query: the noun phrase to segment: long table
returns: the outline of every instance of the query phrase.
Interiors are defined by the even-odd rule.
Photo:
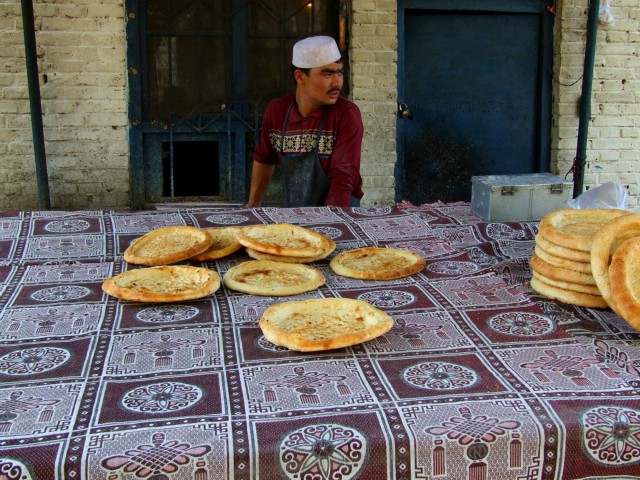
[[[474,216],[468,203],[419,205],[403,204],[365,208],[247,208],[237,205],[171,208],[149,211],[41,211],[0,213],[0,479],[8,479],[328,479],[640,479],[640,334],[610,310],[583,308],[548,299],[530,290],[530,263],[538,222],[491,223]],[[301,225],[333,237],[339,251],[367,246],[403,248],[419,251],[428,261],[422,273],[392,281],[364,281],[337,276],[329,267],[330,257],[314,264],[328,279],[322,288],[294,297],[259,297],[220,288],[213,296],[183,303],[147,304],[122,301],[102,293],[102,281],[129,268],[121,256],[132,240],[156,228],[169,225],[240,226],[281,222]],[[392,315],[395,325],[386,335],[353,347],[317,353],[295,353],[265,340],[257,323],[264,309],[277,302],[330,297],[362,299]],[[224,258],[203,264],[223,275],[229,268],[251,258],[242,250]]]

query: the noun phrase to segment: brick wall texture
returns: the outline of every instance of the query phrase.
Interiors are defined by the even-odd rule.
[[[129,141],[128,137],[125,12],[123,0],[33,0],[39,73],[51,206],[58,209],[124,209],[130,206]],[[627,207],[637,210],[640,205],[640,77],[640,0],[617,0],[610,5],[613,22],[599,24],[598,29],[584,185],[588,189],[610,181],[618,181],[629,189]],[[352,0],[350,31],[350,73],[351,97],[361,107],[365,125],[362,166],[366,205],[394,203],[395,195],[397,64],[397,2],[390,0]],[[21,8],[20,1],[4,0],[0,3],[0,152],[0,210],[38,209],[39,201],[33,146]],[[551,171],[563,177],[571,168],[576,152],[588,7],[588,0],[570,0],[558,3],[554,29],[554,67]]]

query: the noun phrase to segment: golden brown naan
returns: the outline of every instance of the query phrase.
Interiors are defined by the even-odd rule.
[[[254,260],[252,261],[244,262],[229,269],[223,277],[223,282],[225,286],[233,290],[255,295],[272,296],[286,296],[300,294],[317,288],[325,283],[325,277],[320,271],[312,266],[294,263],[277,262],[268,260]]]
[[[587,252],[554,244],[554,243],[547,240],[542,234],[538,233],[535,237],[535,244],[544,251],[554,256],[577,262],[590,263],[590,254]]]
[[[129,270],[107,279],[103,283],[102,288],[104,292],[112,296],[125,300],[144,302],[171,302],[195,299],[211,295],[220,288],[220,278],[217,272],[205,268],[190,266],[170,266],[159,266]]]
[[[640,215],[635,214],[618,217],[604,225],[594,236],[591,251],[591,260],[592,274],[601,294],[607,301],[615,312],[620,315],[612,301],[612,286],[610,282],[609,271],[610,264],[614,253],[621,244],[628,239],[640,236]]]
[[[539,232],[548,240],[558,245],[590,253],[592,239],[596,232],[606,223],[622,215],[628,215],[632,212],[620,209],[568,209],[555,210],[546,214],[540,222]]]
[[[207,261],[225,257],[241,249],[242,245],[237,240],[237,236],[243,228],[230,226],[228,227],[208,228],[204,230],[212,237],[212,243],[207,250],[190,258],[190,260],[197,261]]]
[[[285,223],[260,225],[245,228],[237,237],[239,242],[244,246],[251,249],[269,254],[298,257],[311,257],[321,255],[330,249],[330,239],[325,235],[304,227]]]
[[[283,346],[296,351],[323,351],[355,345],[375,338],[389,331],[393,325],[393,320],[388,314],[364,301],[344,298],[331,298],[279,303],[267,308],[258,323],[265,337],[273,344]]]
[[[580,262],[568,259],[551,254],[540,248],[539,244],[534,246],[534,254],[546,262],[552,265],[566,269],[587,274],[591,276],[591,262]]]
[[[581,272],[554,265],[547,262],[535,253],[534,253],[530,259],[530,265],[532,270],[542,275],[542,276],[569,283],[587,285],[596,287],[596,283],[593,277],[590,273]]]
[[[532,276],[537,278],[541,281],[548,285],[566,290],[577,292],[591,294],[589,295],[599,296],[600,292],[597,286],[593,285],[587,285],[559,280],[547,277],[533,269]]]
[[[598,308],[607,308],[608,305],[605,299],[600,295],[594,295],[568,290],[551,285],[544,282],[537,276],[533,276],[531,279],[531,288],[538,293],[549,298],[552,298],[566,303],[585,307]]]
[[[334,257],[329,265],[336,274],[352,278],[372,280],[385,280],[401,278],[420,272],[424,267],[427,261],[419,254],[409,250],[391,248],[369,247],[344,251]]]
[[[210,235],[202,229],[190,226],[171,226],[156,229],[136,239],[124,252],[124,260],[129,263],[152,266],[171,264],[188,259],[208,249],[213,241]]]
[[[615,251],[609,269],[609,275],[612,288],[611,292],[612,306],[615,306],[614,310],[633,327],[640,332],[640,237],[633,237],[623,242]]]
[[[245,248],[245,250],[250,257],[259,260],[269,260],[290,263],[312,263],[323,259],[329,256],[336,248],[336,243],[329,237],[329,244],[326,251],[319,255],[307,257],[279,255],[275,255],[259,251],[249,248]]]

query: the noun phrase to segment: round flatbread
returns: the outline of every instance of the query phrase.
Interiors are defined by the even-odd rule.
[[[250,227],[245,227],[237,237],[238,241],[245,247],[258,251],[275,255],[299,257],[311,257],[323,254],[330,248],[329,237],[304,227],[283,223],[278,224],[262,225]]]
[[[245,248],[248,255],[253,258],[259,260],[268,260],[289,263],[311,263],[327,258],[336,248],[336,244],[333,239],[329,238],[329,245],[327,251],[317,256],[305,257],[299,257],[279,255],[275,255],[259,251],[249,248]]]
[[[601,294],[617,314],[622,316],[616,309],[615,305],[612,301],[612,291],[609,274],[609,268],[614,253],[623,242],[631,238],[640,236],[640,215],[634,214],[632,215],[622,216],[611,221],[606,224],[594,235],[591,250],[591,260],[592,274]]]
[[[535,245],[534,250],[534,254],[549,264],[566,269],[591,275],[591,266],[590,262],[579,262],[554,255],[542,250],[539,245]]]
[[[208,249],[213,240],[205,230],[191,226],[171,226],[156,229],[135,240],[124,252],[124,260],[129,263],[151,266],[171,264],[188,259]]]
[[[540,222],[539,232],[548,240],[558,245],[590,253],[592,239],[596,232],[606,223],[620,216],[632,213],[621,209],[608,209],[561,209],[550,212],[544,216]]]
[[[637,330],[640,331],[640,237],[633,237],[623,242],[614,253],[609,270],[610,281],[612,288],[611,292],[612,306],[614,311],[619,312],[618,314]]]
[[[368,247],[358,249],[348,250],[340,253],[331,260],[330,266],[335,273],[347,277],[361,279],[386,280],[406,277],[421,271],[426,264],[426,260],[418,253],[409,250],[390,248]]]
[[[217,272],[205,268],[190,266],[156,266],[152,267],[130,270],[104,280],[102,287],[103,291],[112,296],[125,300],[144,302],[171,302],[195,299],[212,295],[220,288],[220,278]]]
[[[532,270],[545,277],[574,284],[580,284],[595,287],[596,283],[593,277],[590,273],[586,273],[573,270],[550,264],[534,253],[530,259],[530,265]]]
[[[237,236],[243,228],[230,226],[231,227],[208,228],[204,230],[212,237],[212,243],[207,250],[190,258],[190,260],[197,261],[204,261],[213,260],[227,256],[241,249],[242,245],[237,240]]]
[[[535,236],[535,244],[548,253],[558,257],[577,262],[586,263],[590,263],[590,254],[587,252],[554,244],[546,239],[544,236],[539,233]]]
[[[331,298],[279,303],[267,308],[259,321],[259,325],[265,337],[273,344],[283,346],[296,351],[322,351],[351,346],[373,339],[389,331],[393,325],[393,319],[387,314],[364,301],[344,298]]]
[[[567,303],[579,306],[594,308],[607,308],[608,305],[605,299],[600,295],[594,295],[568,290],[551,285],[544,282],[537,276],[532,276],[530,285],[532,289],[541,295]]]
[[[255,260],[242,263],[231,268],[223,277],[223,284],[230,289],[254,295],[271,296],[286,296],[295,295],[315,289],[324,284],[326,280],[323,274],[315,268],[307,265],[263,260]]]

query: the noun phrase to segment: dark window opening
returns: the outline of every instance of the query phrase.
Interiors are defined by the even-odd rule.
[[[170,197],[215,196],[220,195],[220,164],[219,143],[215,141],[176,141],[172,142],[163,142],[162,148],[163,182],[163,196]],[[171,144],[174,148],[171,153]]]

